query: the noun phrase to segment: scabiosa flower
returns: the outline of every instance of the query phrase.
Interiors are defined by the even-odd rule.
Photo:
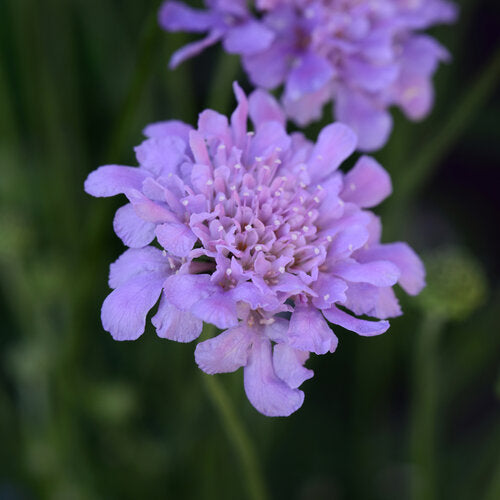
[[[326,320],[364,336],[381,335],[389,326],[387,319],[402,313],[392,287],[398,282],[409,294],[417,294],[424,285],[424,270],[420,260],[406,243],[380,244],[381,221],[367,209],[380,203],[391,191],[390,177],[374,159],[363,155],[347,174],[339,170],[340,165],[356,148],[356,136],[347,126],[335,123],[324,128],[314,144],[300,133],[286,134],[284,114],[276,100],[263,90],[254,90],[249,99],[235,83],[238,106],[229,120],[211,109],[200,113],[197,130],[177,121],[157,123],[145,128],[147,139],[135,150],[140,167],[104,166],[89,174],[84,189],[93,196],[112,196],[123,192],[130,202],[118,210],[113,225],[117,234],[129,248],[111,267],[109,283],[114,290],[105,300],[102,310],[103,327],[117,340],[136,340],[144,331],[146,315],[160,298],[158,310],[151,320],[160,337],[187,343],[199,337],[203,321],[225,331],[197,345],[194,357],[200,368],[210,374],[233,371],[244,366],[244,386],[250,402],[266,416],[287,416],[301,407],[305,395],[298,387],[314,373],[303,365],[311,353],[322,354],[335,351],[338,340]],[[255,130],[246,130],[248,113]],[[356,315],[368,315],[375,319],[361,319]]]
[[[165,30],[210,31],[207,38],[183,49],[173,56],[171,65],[175,66],[185,59],[199,52],[207,45],[223,38],[225,50],[242,55],[243,64],[251,80],[256,85],[269,90],[284,84],[282,100],[288,116],[302,126],[321,117],[323,106],[333,99],[335,115],[338,120],[349,125],[358,135],[358,149],[366,151],[376,150],[385,144],[392,128],[392,118],[387,108],[398,105],[411,120],[418,120],[424,117],[432,107],[433,97],[432,77],[439,63],[449,58],[448,52],[436,40],[419,32],[437,23],[450,22],[456,18],[456,7],[446,0],[256,0],[256,7],[261,16],[255,18],[245,6],[245,2],[236,2],[238,12],[229,12],[228,2],[207,2],[208,11],[197,11],[167,0],[160,13],[160,23]]]

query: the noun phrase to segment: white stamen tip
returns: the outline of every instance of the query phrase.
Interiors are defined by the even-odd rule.
[[[248,223],[245,227],[245,230],[249,231],[254,228],[249,224]]]
[[[330,297],[330,294],[325,294],[323,298],[326,302]]]
[[[299,184],[301,188],[306,188],[307,186],[307,184],[303,182],[299,182],[301,183]]]
[[[317,187],[317,189],[321,191],[322,190],[324,189],[322,185],[318,184]]]
[[[314,251],[315,254],[318,255],[320,254],[320,252],[319,248],[315,248]]]
[[[279,272],[282,273],[286,272],[285,271],[285,267],[281,266],[279,268]]]
[[[189,200],[183,200],[182,203],[184,206],[187,206],[189,202],[187,201]]]
[[[253,131],[249,131],[248,130],[247,135],[251,137],[255,135],[255,132]]]
[[[242,168],[241,164],[238,163],[234,165],[234,167],[237,171],[238,170]]]
[[[328,242],[332,242],[333,240],[332,236],[328,235],[326,239],[327,239]]]
[[[210,180],[207,180],[206,185],[209,186],[213,185],[213,183],[214,183],[212,179],[208,179]]]
[[[232,274],[232,271],[229,267],[227,270],[226,268],[226,273],[228,276]]]
[[[234,185],[233,184],[230,188],[231,191],[236,191],[236,186]]]
[[[167,255],[167,254],[166,250],[164,250],[163,249],[162,254],[165,258]]]
[[[320,199],[316,196],[312,199],[317,203],[320,203]]]
[[[292,240],[296,241],[298,238],[297,234],[293,233],[291,236]]]
[[[274,220],[274,225],[278,227],[281,224],[279,220]]]
[[[292,211],[293,209],[293,213],[294,211],[295,213],[299,212],[299,208],[297,207],[293,207]]]
[[[348,245],[348,249],[351,253],[353,250],[353,245],[351,244]]]
[[[310,217],[314,216],[313,215],[313,212],[311,211],[309,211],[307,215]]]
[[[255,250],[257,251],[261,251],[262,249],[262,245],[259,244],[255,246]]]
[[[219,151],[220,150],[226,149],[226,146],[224,144],[220,144],[218,147]]]
[[[226,200],[226,196],[224,195],[220,195],[218,199],[220,200],[218,201],[224,201]]]
[[[260,162],[264,159],[263,158],[259,156],[256,156],[255,159],[255,161]]]

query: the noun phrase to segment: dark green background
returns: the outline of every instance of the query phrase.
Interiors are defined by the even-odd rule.
[[[0,499],[236,499],[249,497],[248,470],[193,358],[193,346],[158,339],[151,328],[135,343],[117,343],[100,327],[99,311],[107,289],[107,266],[123,251],[122,244],[112,232],[112,214],[125,200],[92,199],[82,191],[86,174],[103,163],[134,164],[133,147],[141,141],[141,129],[151,121],[176,118],[195,123],[197,113],[209,105],[227,114],[234,105],[230,84],[235,77],[250,89],[235,60],[216,47],[171,73],[166,64],[174,49],[192,38],[164,33],[155,24],[157,1],[109,0],[0,0]],[[410,123],[395,111],[396,130],[386,148],[376,155],[393,177],[395,194],[377,210],[386,223],[385,240],[408,240],[430,263],[429,290],[421,300],[400,296],[406,315],[393,321],[388,334],[368,340],[336,328],[340,341],[338,352],[309,360],[316,377],[302,385],[307,395],[303,408],[287,419],[269,419],[257,413],[245,399],[240,373],[217,377],[251,443],[246,450],[259,466],[271,499],[391,500],[413,499],[496,500],[500,498],[499,313],[500,98],[495,92],[500,79],[499,13],[494,0],[463,1],[460,23],[433,32],[453,52],[453,63],[439,69],[436,81],[436,105],[431,117],[419,124]],[[457,253],[467,257],[463,263],[446,258]],[[317,124],[306,132],[313,139],[320,128]]]

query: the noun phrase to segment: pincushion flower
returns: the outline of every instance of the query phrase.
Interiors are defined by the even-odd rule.
[[[178,2],[167,1],[160,11],[160,24],[168,31],[180,30],[210,33],[205,39],[178,51],[171,60],[172,67],[222,38],[226,51],[241,54],[243,64],[252,82],[259,87],[271,89],[284,85],[282,100],[288,116],[302,126],[321,117],[323,106],[333,100],[336,119],[349,125],[358,135],[358,149],[365,151],[377,150],[385,144],[392,128],[392,119],[388,109],[392,106],[400,107],[409,119],[418,120],[426,116],[432,107],[433,99],[432,78],[440,62],[449,59],[448,51],[433,38],[420,32],[438,23],[451,22],[456,18],[456,7],[445,0],[256,0],[257,15],[252,14],[244,2],[236,2],[238,12],[228,8],[233,2],[207,2],[207,11],[191,9]]]
[[[265,91],[255,90],[248,99],[235,83],[238,105],[230,119],[210,109],[200,113],[197,130],[177,121],[157,123],[145,128],[147,139],[135,150],[140,167],[104,166],[89,174],[84,189],[93,196],[113,196],[123,192],[130,202],[118,210],[113,224],[117,234],[129,248],[111,267],[109,283],[113,290],[102,306],[103,327],[117,340],[135,340],[144,332],[146,315],[159,299],[158,309],[152,320],[159,336],[186,343],[197,338],[205,321],[224,332],[197,345],[194,358],[201,369],[210,374],[234,371],[243,366],[246,395],[255,408],[267,416],[286,416],[299,409],[305,396],[298,387],[314,373],[303,365],[311,353],[322,354],[335,351],[338,339],[326,321],[365,336],[379,335],[389,328],[388,318],[402,314],[392,287],[397,283],[410,294],[417,294],[424,285],[424,270],[420,260],[406,243],[380,244],[381,221],[369,210],[392,192],[389,174],[373,159],[363,155],[349,172],[343,173],[338,167],[356,149],[356,136],[349,127],[336,122],[324,128],[314,144],[299,133],[287,134],[284,114],[278,103]],[[253,130],[247,131],[248,114],[253,122]]]

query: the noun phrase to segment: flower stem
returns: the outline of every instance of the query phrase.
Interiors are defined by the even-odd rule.
[[[417,344],[415,352],[413,391],[414,398],[413,405],[413,418],[411,432],[411,457],[416,470],[412,480],[412,500],[435,500],[437,496],[437,485],[436,434],[436,418],[439,389],[438,384],[438,346],[444,319],[428,313],[424,318],[417,339]]]
[[[216,376],[204,374],[201,375],[208,394],[221,420],[230,441],[239,458],[246,480],[248,487],[248,497],[252,500],[265,500],[269,498],[263,477],[256,454],[252,442],[240,421],[223,387],[220,383]]]

